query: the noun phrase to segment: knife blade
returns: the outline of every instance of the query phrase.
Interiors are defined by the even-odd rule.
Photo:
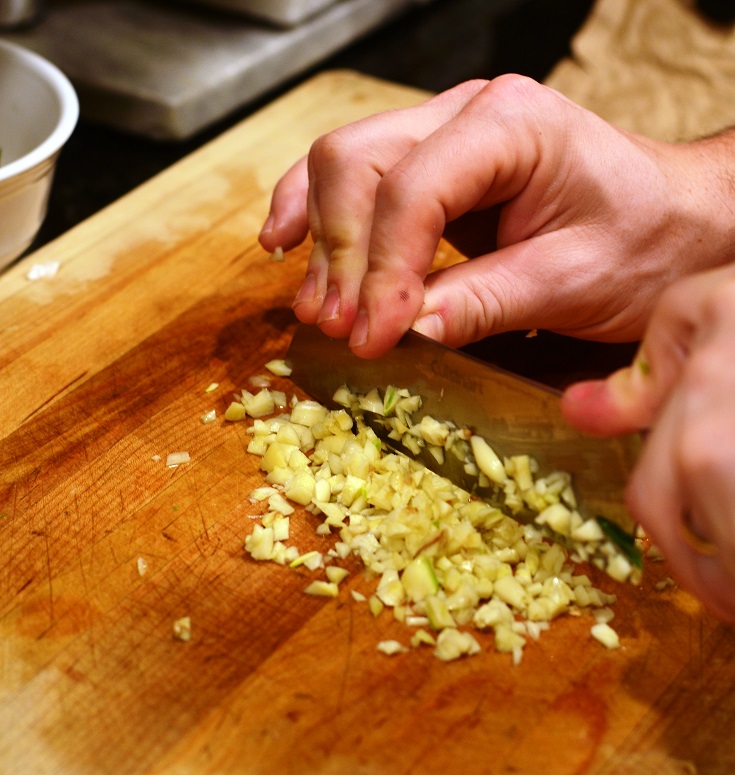
[[[315,326],[300,325],[294,334],[286,358],[292,370],[291,379],[320,403],[334,407],[333,394],[343,383],[358,394],[393,385],[422,396],[422,407],[416,418],[426,415],[467,428],[486,439],[501,458],[528,454],[539,463],[539,476],[562,470],[571,473],[580,512],[584,518],[599,517],[618,535],[614,542],[632,545],[637,527],[624,506],[624,492],[627,480],[640,451],[641,441],[637,434],[611,438],[598,438],[581,433],[567,423],[560,411],[558,390],[519,376],[409,331],[390,352],[372,361],[353,355],[345,340],[330,339]],[[423,464],[502,508],[503,504],[467,481],[459,466],[441,465],[428,454],[419,458]],[[510,513],[517,521],[531,521],[527,513]],[[366,420],[381,436],[379,424]],[[568,544],[561,536],[551,537]],[[384,432],[381,437],[389,443]]]

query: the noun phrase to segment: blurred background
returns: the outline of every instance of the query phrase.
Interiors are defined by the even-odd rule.
[[[177,2],[149,2],[150,10],[132,3],[79,3],[47,0],[38,18],[24,28],[4,31],[0,36],[37,50],[65,70],[79,92],[83,117],[60,156],[46,221],[30,250],[36,249],[110,203],[302,81],[325,69],[346,68],[431,91],[439,91],[471,77],[489,78],[512,70],[540,80],[568,50],[569,41],[592,7],[592,0],[439,0],[406,3],[362,32],[353,24],[339,49],[322,57],[324,51],[339,44],[328,17],[341,2],[289,28],[215,8]],[[314,62],[285,77],[277,66],[262,66],[277,84],[259,77],[260,93],[248,98],[248,88],[241,88],[243,104],[221,107],[227,114],[208,122],[206,115],[188,136],[178,137],[176,106],[170,107],[172,85],[187,81],[187,56],[196,57],[191,67],[192,78],[208,79],[209,105],[217,101],[219,78],[224,83],[233,77],[222,57],[244,34],[251,35],[243,45],[281,48],[285,61],[290,55],[289,46],[308,47]],[[187,41],[173,41],[167,56],[156,61],[150,50],[163,48],[151,32],[152,22],[167,24],[169,15],[183,26],[169,23],[164,42],[171,42],[174,34],[186,35]],[[84,24],[96,38],[85,52]],[[201,50],[193,50],[198,25],[202,25]],[[100,7],[112,14],[103,28]],[[156,109],[158,126],[151,128],[148,118]],[[148,83],[161,84],[161,95],[154,94]],[[331,36],[328,46],[323,43],[325,33]],[[141,116],[136,127],[136,109]],[[136,24],[142,28],[139,40]]]
[[[569,42],[589,14],[594,0],[229,0],[40,0],[38,15],[20,28],[0,30],[0,36],[32,48],[56,63],[72,80],[80,96],[82,119],[61,155],[53,188],[48,216],[31,250],[41,246],[116,199],[302,81],[325,69],[346,68],[431,91],[440,91],[471,77],[490,78],[505,72],[518,72],[542,81],[557,62],[569,53]],[[699,7],[715,21],[730,21],[735,13],[727,0],[700,0]],[[260,9],[260,16],[242,16],[237,3],[249,2]]]

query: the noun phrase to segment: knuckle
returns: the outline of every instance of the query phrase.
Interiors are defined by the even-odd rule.
[[[487,79],[476,78],[467,80],[453,87],[449,92],[465,96],[471,96],[489,85],[491,81]]]
[[[402,164],[397,164],[385,173],[378,183],[376,191],[376,198],[387,208],[399,207],[412,200],[418,182],[415,173],[408,172]]]
[[[560,132],[566,127],[569,115],[559,94],[542,84],[528,77],[515,74],[506,74],[497,77],[488,83],[476,96],[469,109],[475,113],[476,120],[483,123],[489,132],[499,132],[513,148],[523,139],[529,141],[544,135],[553,130],[559,133],[560,141],[567,136]]]
[[[377,217],[390,212],[393,220],[410,218],[416,229],[426,235],[439,235],[443,232],[448,218],[444,205],[431,191],[428,181],[430,173],[421,165],[399,163],[386,172],[376,184],[374,204]]]
[[[538,105],[539,101],[546,102],[548,98],[553,92],[533,79],[526,76],[515,74],[503,74],[490,81],[477,95],[476,99],[481,103],[490,107],[494,110],[499,110]]]
[[[356,253],[353,247],[350,235],[337,233],[330,239],[331,247],[329,258],[329,273],[330,279],[342,278],[352,272],[357,270],[356,261]]]
[[[315,170],[330,170],[336,167],[343,167],[359,156],[359,140],[352,125],[346,125],[321,136],[315,140],[311,147],[309,154],[311,168]]]

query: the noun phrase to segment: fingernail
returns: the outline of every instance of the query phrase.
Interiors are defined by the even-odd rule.
[[[311,273],[307,273],[303,282],[293,302],[292,307],[295,307],[301,303],[313,301],[315,296],[316,288],[316,277]]]
[[[436,340],[441,341],[443,337],[444,329],[441,316],[435,313],[430,313],[421,316],[415,320],[412,328],[427,337]]]
[[[364,308],[360,308],[357,313],[350,336],[349,345],[352,348],[363,346],[367,342],[368,336],[369,322],[367,312]]]
[[[340,308],[340,302],[339,291],[335,285],[330,285],[325,296],[318,318],[318,323],[324,323],[335,319],[339,316]]]
[[[272,213],[268,215],[268,216],[260,232],[259,237],[269,234],[273,229],[275,223],[275,219]]]

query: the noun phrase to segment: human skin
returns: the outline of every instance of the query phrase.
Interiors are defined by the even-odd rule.
[[[713,450],[722,450],[722,463],[735,462],[735,418],[721,404],[735,385],[735,344],[728,336],[724,312],[717,320],[718,337],[704,347],[721,287],[735,286],[728,269],[677,282],[694,273],[725,266],[732,260],[735,241],[735,134],[728,133],[686,144],[661,143],[617,128],[533,80],[514,75],[462,84],[416,107],[379,114],[327,134],[278,182],[260,239],[265,250],[294,248],[311,233],[314,242],[304,281],[293,305],[297,317],[335,337],[347,337],[355,354],[371,359],[389,350],[410,326],[453,347],[504,331],[539,328],[599,341],[640,341],[647,374],[637,363],[605,382],[573,386],[561,402],[569,422],[594,433],[611,434],[634,429],[648,431],[644,451],[630,482],[627,501],[632,513],[662,547],[681,581],[722,617],[735,619],[735,487],[728,487]],[[432,274],[431,266],[442,236],[472,260]],[[693,527],[718,548],[718,554],[705,556],[693,550],[680,526],[686,512]],[[717,380],[701,380],[698,362],[706,357],[734,367],[720,369]],[[685,297],[695,291],[699,300],[696,317]],[[685,410],[694,397],[709,413]],[[715,425],[717,445],[705,443]]]
[[[628,484],[626,501],[631,515],[641,523],[669,561],[680,583],[698,596],[720,617],[735,622],[735,431],[735,264],[681,279],[664,291],[655,307],[634,363],[605,379],[571,385],[562,398],[562,412],[572,424],[592,434],[610,435],[648,429],[644,448]],[[689,528],[712,549],[704,552],[696,550],[686,536]]]

